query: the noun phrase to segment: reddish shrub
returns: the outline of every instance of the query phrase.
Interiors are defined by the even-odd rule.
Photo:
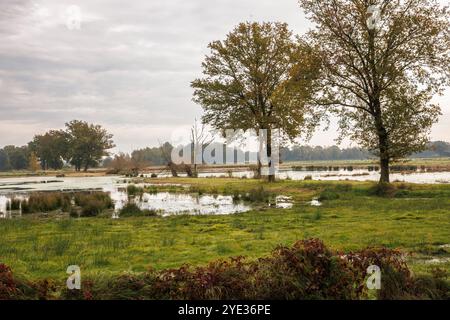
[[[402,253],[398,250],[393,250],[385,248],[368,248],[359,252],[347,254],[346,259],[351,263],[358,272],[358,279],[365,279],[367,268],[371,265],[377,265],[381,270],[382,277],[381,290],[378,291],[378,298],[383,299],[397,299],[413,289],[414,281],[408,268]],[[361,281],[358,288],[358,292],[362,293],[365,289],[365,282]]]
[[[7,266],[3,264],[0,263],[0,300],[5,300],[14,299],[18,292],[18,291],[11,269]]]

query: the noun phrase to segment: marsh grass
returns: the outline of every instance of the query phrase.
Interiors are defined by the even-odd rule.
[[[144,188],[136,186],[137,185],[131,184],[127,186],[126,190],[129,197],[139,196],[143,194],[144,192]]]
[[[157,212],[153,210],[150,210],[142,209],[136,204],[132,202],[127,202],[124,206],[119,212],[119,216],[121,217],[142,216],[156,216]]]
[[[71,203],[71,195],[66,193],[56,192],[41,192],[37,193],[33,193],[29,196],[28,201],[22,202],[22,211],[24,214],[31,213],[41,213],[49,212],[57,210],[62,210],[66,212],[70,209]]]
[[[81,217],[90,217],[99,215],[102,212],[107,209],[112,209],[114,206],[113,202],[109,194],[104,192],[78,192],[80,193],[75,193],[74,197],[74,201],[77,206],[81,207]]]

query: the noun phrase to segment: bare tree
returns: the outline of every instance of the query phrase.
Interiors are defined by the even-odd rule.
[[[206,146],[213,142],[213,138],[208,130],[206,124],[198,122],[197,118],[195,118],[193,126],[191,128],[191,144],[193,152],[193,164],[192,177],[198,177],[198,165],[203,164],[203,158],[202,156],[205,145]]]

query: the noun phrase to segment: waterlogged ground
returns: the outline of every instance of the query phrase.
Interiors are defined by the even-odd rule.
[[[68,265],[79,265],[84,276],[99,276],[127,272],[139,272],[151,267],[156,269],[178,267],[185,263],[203,265],[214,259],[242,255],[252,258],[265,256],[279,244],[290,245],[297,240],[309,238],[320,238],[331,248],[345,251],[356,250],[371,246],[385,246],[389,248],[398,248],[408,254],[408,263],[415,273],[429,274],[436,266],[450,272],[450,185],[412,185],[406,189],[401,189],[398,196],[389,198],[376,197],[370,191],[374,184],[351,182],[284,181],[271,184],[249,179],[160,179],[161,186],[172,184],[196,186],[204,195],[211,194],[214,189],[220,195],[230,188],[245,192],[262,186],[272,192],[290,197],[278,200],[292,203],[287,209],[253,207],[250,211],[227,215],[181,215],[111,219],[97,217],[76,219],[65,216],[24,216],[20,219],[0,219],[0,261],[11,266],[18,276],[33,278],[48,277],[63,281],[67,278],[66,271]],[[148,200],[164,203],[162,193],[153,194]],[[206,204],[214,199],[207,198]]]
[[[97,176],[95,177],[28,177],[0,178],[0,217],[6,217],[8,212],[8,202],[11,197],[26,199],[29,192],[44,191],[70,191],[99,190],[110,193],[115,205],[115,211],[112,217],[119,218],[118,211],[129,201],[128,196],[124,190],[131,180],[123,177],[115,176]],[[196,196],[185,194],[176,194],[165,192],[156,194],[145,193],[141,199],[135,200],[136,204],[142,209],[156,210],[165,216],[175,214],[229,214],[249,211],[250,207],[242,203],[236,203],[231,196],[212,196],[208,195]],[[339,170],[321,171],[293,170],[281,170],[278,175],[279,180],[303,180],[307,177],[317,181],[379,181],[379,172],[365,169],[349,170],[341,167]],[[427,172],[417,171],[408,173],[393,173],[391,177],[392,181],[423,184],[445,184],[450,183],[450,172]],[[290,208],[292,204],[284,195],[280,195],[275,201],[276,208]],[[240,178],[245,177],[250,177],[254,174],[250,171],[230,172],[232,176]],[[226,174],[222,172],[200,173],[200,177],[222,177]],[[160,173],[158,178],[151,180],[160,181],[168,174]],[[313,198],[311,205],[316,206],[322,205]],[[183,186],[173,183],[174,186]]]
[[[281,169],[277,175],[278,179],[304,180],[306,177],[310,177],[314,180],[323,181],[379,181],[380,177],[380,173],[377,171],[370,171],[367,169],[358,169],[348,170],[344,168],[340,168],[339,170],[319,171],[299,170]],[[450,172],[428,172],[419,170],[419,171],[406,172],[402,173],[391,173],[391,180],[400,182],[424,184],[446,184],[450,183]],[[252,171],[238,171],[229,173],[221,172],[202,172],[199,174],[199,178],[216,177],[252,178],[254,174]],[[170,177],[170,173],[166,172],[158,173],[158,177],[163,178]],[[150,177],[152,174],[144,174],[145,177]],[[185,177],[187,176],[181,173],[179,177]]]
[[[127,186],[131,185],[131,180],[121,177],[98,177],[76,178],[51,178],[18,178],[0,179],[0,218],[8,218],[22,215],[21,209],[11,212],[10,203],[12,198],[26,201],[31,192],[47,192],[51,191],[72,192],[91,190],[100,190],[109,194],[114,204],[114,211],[111,215],[112,218],[120,218],[120,211],[128,202],[133,202],[142,210],[152,210],[163,216],[177,215],[181,214],[202,215],[220,214],[222,215],[239,213],[251,210],[251,206],[235,199],[229,195],[198,195],[186,193],[158,192],[144,192],[138,196],[130,197],[127,192]],[[275,197],[270,205],[274,207],[284,209],[292,207],[292,202],[290,197],[280,195]],[[170,183],[163,186],[185,188],[189,186],[174,183]],[[134,186],[141,187],[148,187],[153,185],[141,183]]]
[[[114,188],[127,185],[127,178],[116,176],[74,177],[65,177],[61,178],[49,176],[47,177],[26,177],[0,178],[0,194],[25,191],[65,191],[94,189],[101,190],[110,190]],[[277,175],[279,179],[303,180],[307,177],[311,177],[313,180],[328,181],[378,181],[380,177],[379,171],[370,171],[366,169],[360,169],[348,170],[343,167],[338,170],[320,171],[296,170],[291,170],[281,169]],[[391,173],[391,180],[410,183],[427,184],[437,184],[450,183],[450,172],[428,172],[418,171],[399,173]],[[240,178],[244,177],[249,178],[253,177],[253,172],[249,171],[229,172],[203,172],[199,174],[199,178],[214,177],[224,177],[230,175],[235,178]],[[162,172],[158,174],[158,178],[165,178],[170,177],[170,173]],[[143,177],[150,177],[150,174],[144,174]],[[183,177],[182,173],[179,177]]]

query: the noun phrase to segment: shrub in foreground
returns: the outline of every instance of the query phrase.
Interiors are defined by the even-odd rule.
[[[11,269],[7,266],[3,264],[0,263],[0,300],[4,300],[8,299],[15,298],[18,292],[18,291]]]

